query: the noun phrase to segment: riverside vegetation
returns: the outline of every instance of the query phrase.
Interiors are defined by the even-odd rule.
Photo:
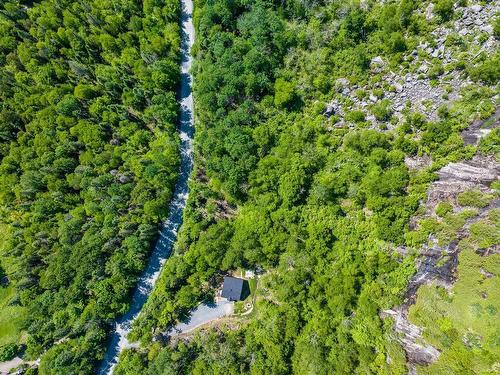
[[[126,310],[130,291],[144,266],[159,223],[166,215],[179,165],[178,144],[175,128],[178,107],[174,96],[180,76],[179,61],[180,36],[178,22],[180,11],[178,1],[72,1],[66,0],[22,1],[12,0],[0,4],[0,201],[2,229],[1,264],[8,278],[9,289],[0,293],[2,300],[0,342],[11,358],[12,344],[25,347],[24,358],[33,360],[42,355],[38,373],[43,374],[90,374],[104,351],[108,331],[114,319]],[[27,333],[4,342],[5,319]],[[26,312],[24,321],[3,316],[7,311],[21,307]],[[18,292],[12,297],[11,288]]]
[[[129,338],[142,346],[122,352],[115,374],[348,374],[407,374],[407,357],[389,318],[381,318],[381,312],[403,303],[419,252],[429,234],[441,236],[462,226],[462,216],[443,203],[437,225],[410,225],[412,217],[424,214],[428,189],[442,167],[480,154],[499,163],[499,133],[496,127],[478,144],[465,144],[460,133],[472,123],[492,118],[498,104],[500,22],[492,2],[450,1],[348,1],[199,0],[195,2],[194,92],[196,121],[195,164],[188,201],[174,254],[166,261],[161,275]],[[28,355],[37,356],[59,339],[68,339],[47,351],[38,370],[41,374],[90,373],[104,346],[106,323],[126,308],[127,294],[141,268],[170,193],[178,161],[173,130],[178,46],[177,3],[145,2],[141,9],[132,1],[121,16],[129,22],[112,21],[118,12],[96,0],[91,2],[98,21],[94,26],[92,13],[72,11],[80,22],[65,25],[75,4],[43,1],[26,12],[18,2],[8,3],[9,15],[1,25],[8,30],[2,74],[13,79],[4,100],[2,115],[18,119],[3,145],[1,178],[2,216],[10,239],[4,251],[12,260],[3,265],[18,290],[20,305],[27,308]],[[476,316],[462,321],[470,306],[466,296],[455,300],[437,287],[424,285],[409,318],[427,329],[423,338],[443,351],[434,369],[493,372],[492,363],[498,362],[498,325],[478,323],[479,315],[497,321],[496,306],[470,298]],[[237,268],[263,268],[253,313],[233,324],[169,343],[163,334],[201,301],[211,298],[223,274]],[[481,268],[492,275],[486,285],[490,294],[498,273],[498,258],[477,254],[479,235],[473,235],[473,244],[463,248],[455,292],[463,293],[478,282]],[[59,36],[61,22],[83,40],[62,42],[69,57],[43,59]],[[434,99],[403,101],[403,92],[415,93],[418,82],[439,93],[439,106],[433,107]],[[498,213],[494,212],[473,230],[488,233],[486,247],[499,246],[493,228],[498,222]],[[492,15],[465,34],[453,29],[482,11]],[[47,78],[61,85],[62,95],[45,95]],[[32,24],[40,25],[46,45],[31,36]],[[25,43],[36,62],[24,65],[22,58]],[[147,60],[151,53],[169,74],[154,73],[156,64]],[[58,170],[59,157],[72,160],[73,168]],[[435,321],[427,318],[426,308],[437,305]],[[45,72],[37,81],[27,68]],[[458,197],[466,206],[474,192]],[[496,200],[498,189],[489,195],[480,199]],[[138,48],[133,59],[128,59],[129,48]],[[72,153],[59,148],[71,141]],[[111,76],[94,80],[103,70]],[[70,102],[71,112],[58,112]],[[123,32],[113,34],[108,23]],[[441,47],[450,55],[440,59]],[[419,72],[423,60],[429,68]],[[483,361],[485,366],[466,366]]]

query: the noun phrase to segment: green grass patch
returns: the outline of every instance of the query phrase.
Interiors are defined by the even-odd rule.
[[[480,248],[487,248],[499,243],[500,241],[500,232],[498,226],[483,220],[470,225],[470,239]]]
[[[437,216],[438,215],[439,217],[443,217],[447,215],[448,214],[453,212],[453,206],[448,202],[440,202],[437,206],[435,210]]]
[[[236,314],[240,314],[244,312],[244,301],[238,301],[234,303],[234,313]]]
[[[255,294],[257,286],[257,278],[255,277],[249,280],[248,279],[250,291],[250,297],[254,298],[253,297]]]
[[[19,344],[22,340],[22,325],[27,313],[23,307],[16,305],[11,305],[11,301],[15,299],[16,293],[15,288],[11,285],[5,288],[0,288],[0,347],[10,344]]]
[[[22,326],[26,316],[26,309],[12,302],[16,299],[16,293],[15,286],[11,284],[5,287],[0,287],[0,348],[13,344],[20,344],[23,340]],[[8,276],[10,270],[14,265],[4,253],[4,244],[3,241],[0,245],[0,266],[6,273]],[[8,234],[6,225],[0,225],[0,238],[6,238]]]
[[[429,366],[419,368],[418,374],[485,374],[493,373],[495,366],[500,357],[500,328],[498,324],[500,307],[500,291],[498,287],[498,277],[500,273],[500,255],[496,254],[484,257],[478,256],[471,247],[463,250],[459,256],[458,279],[450,293],[440,287],[433,285],[422,286],[419,290],[416,304],[410,308],[409,317],[411,322],[424,328],[423,335],[425,340],[441,350],[442,354],[437,361]]]

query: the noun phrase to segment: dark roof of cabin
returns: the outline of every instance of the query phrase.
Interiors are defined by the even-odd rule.
[[[245,280],[238,278],[228,276],[224,276],[224,280],[221,296],[230,300],[239,300],[242,298],[242,294]]]

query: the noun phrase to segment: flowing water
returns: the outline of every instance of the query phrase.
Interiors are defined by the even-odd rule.
[[[162,266],[171,253],[172,248],[177,236],[177,231],[182,221],[182,216],[188,194],[188,180],[193,166],[192,153],[192,143],[194,131],[193,120],[192,78],[190,71],[192,59],[190,52],[194,39],[194,27],[192,22],[193,0],[181,0],[182,9],[181,18],[181,75],[179,99],[180,103],[179,132],[181,143],[181,166],[179,176],[175,188],[172,202],[170,204],[168,218],[163,224],[157,241],[152,252],[146,268],[139,280],[133,295],[129,310],[116,322],[116,326],[109,343],[106,354],[98,371],[99,375],[111,374],[121,351],[125,348],[134,347],[134,343],[129,343],[126,337],[130,331],[132,323],[139,314],[153,288],[158,277]]]

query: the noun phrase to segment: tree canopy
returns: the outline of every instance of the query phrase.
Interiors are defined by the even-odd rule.
[[[178,142],[175,130],[177,115],[176,91],[179,78],[179,5],[177,1],[63,1],[47,0],[36,2],[14,0],[1,2],[0,11],[0,189],[1,221],[10,227],[3,256],[14,260],[7,273],[18,289],[20,304],[28,308],[27,329],[27,356],[35,358],[43,353],[39,374],[71,373],[90,374],[102,354],[110,323],[127,308],[129,292],[144,265],[157,232],[157,225],[165,217],[179,165]],[[51,346],[59,340],[64,340],[60,345]]]

